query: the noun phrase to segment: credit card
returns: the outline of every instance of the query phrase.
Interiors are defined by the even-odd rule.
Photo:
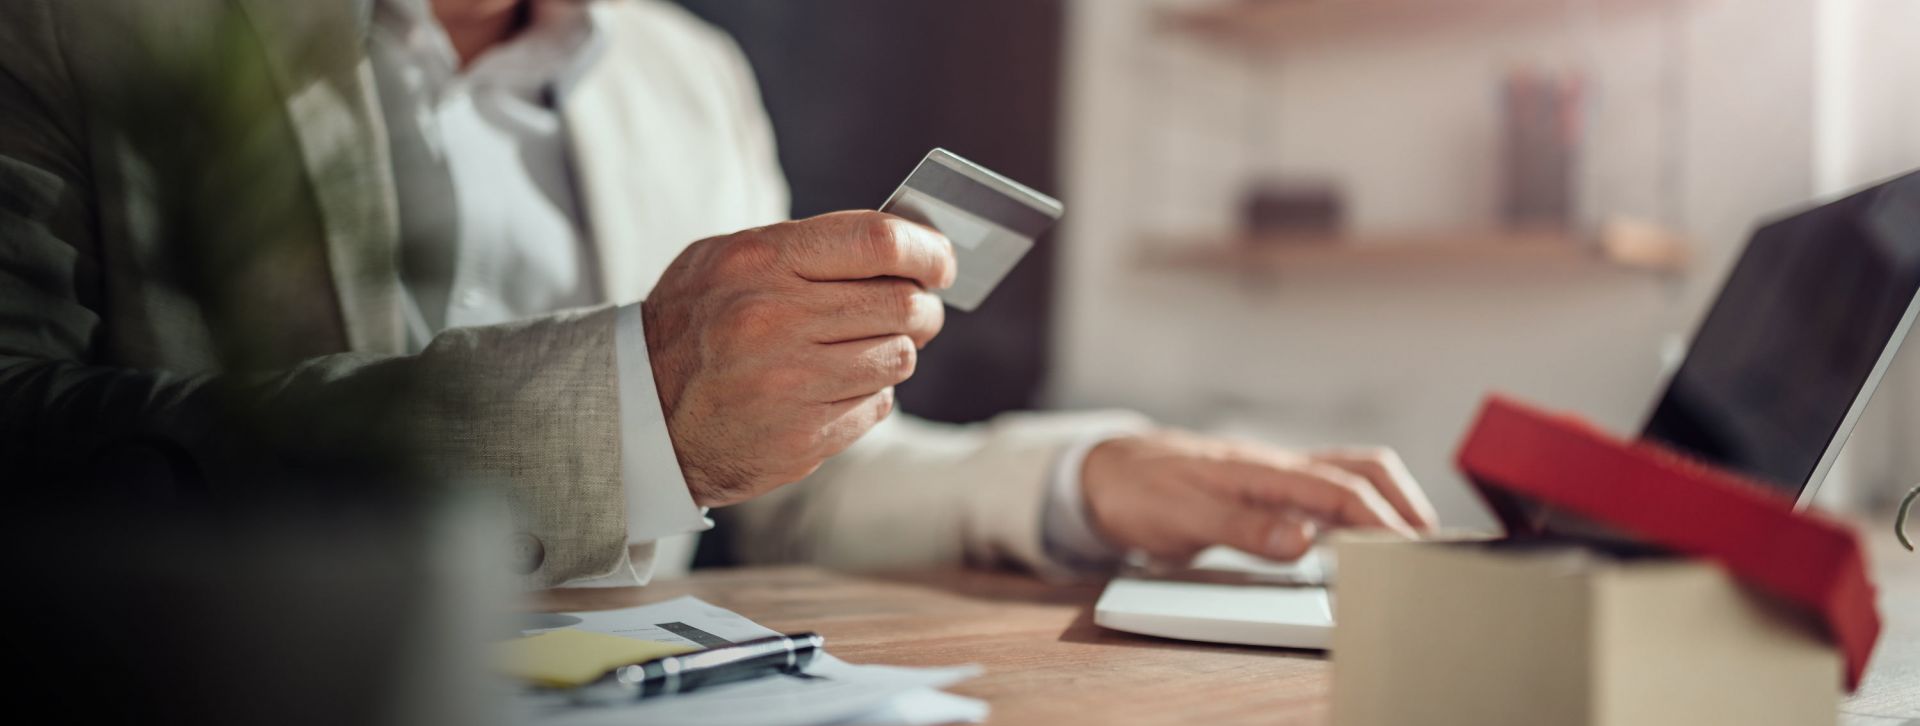
[[[938,230],[952,241],[958,264],[955,285],[936,293],[946,304],[963,311],[974,311],[1035,244],[1036,240],[1055,225],[1065,210],[1060,202],[938,147],[930,152],[879,210]]]

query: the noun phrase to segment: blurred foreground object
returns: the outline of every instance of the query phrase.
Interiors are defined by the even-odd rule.
[[[1840,684],[1857,689],[1882,629],[1858,536],[1851,529],[1813,513],[1796,511],[1791,496],[1648,441],[1621,442],[1570,416],[1544,413],[1496,396],[1487,401],[1458,455],[1459,464],[1507,526],[1508,538],[1490,543],[1400,543],[1353,537],[1338,545],[1342,587],[1336,602],[1335,723],[1350,726],[1387,723],[1564,724],[1804,724],[1836,721]],[[1450,654],[1470,649],[1477,655],[1464,663]]]
[[[1335,613],[1333,715],[1337,726],[1388,724],[1563,725],[1800,725],[1836,722],[1841,664],[1837,652],[1794,615],[1746,589],[1720,569],[1698,560],[1612,555],[1571,544],[1533,545],[1511,540],[1485,545],[1347,539],[1337,546],[1342,578]]]
[[[504,724],[506,702],[484,669],[485,640],[511,633],[504,615],[514,601],[503,568],[494,508],[442,502],[328,498],[209,509],[116,508],[100,506],[0,510],[0,564],[9,574],[12,594],[1,606],[9,634],[0,654],[15,712],[51,714],[60,723],[334,726],[341,724]]]

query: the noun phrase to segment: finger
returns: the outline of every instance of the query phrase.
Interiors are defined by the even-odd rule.
[[[822,428],[816,455],[823,459],[839,454],[891,414],[895,405],[895,393],[893,388],[889,387],[866,395],[825,405],[825,424]]]
[[[1311,487],[1309,496],[1329,496],[1331,501],[1324,501],[1324,511],[1334,523],[1348,526],[1385,528],[1410,537],[1414,535],[1414,529],[1367,480],[1337,467],[1314,463],[1302,466],[1296,471],[1305,481],[1326,482],[1333,486]]]
[[[1233,458],[1211,462],[1210,469],[1218,485],[1225,486],[1248,501],[1278,507],[1292,507],[1339,525],[1388,529],[1411,536],[1414,531],[1367,480],[1339,468],[1309,461],[1281,462]]]
[[[1305,555],[1314,544],[1315,529],[1311,520],[1266,510],[1246,509],[1232,514],[1221,531],[1227,533],[1227,539],[1221,543],[1255,555],[1278,561],[1294,561]]]
[[[812,400],[824,402],[838,402],[862,398],[907,380],[915,371],[917,364],[917,350],[912,340],[904,335],[892,335],[821,346],[810,353],[811,369],[822,372],[803,392]]]
[[[810,324],[816,328],[809,333],[816,342],[831,344],[894,335],[907,335],[916,347],[924,347],[941,329],[944,323],[944,306],[937,296],[927,292],[911,281],[898,278],[878,279],[813,284],[808,286]]]
[[[1310,520],[1286,512],[1248,503],[1201,494],[1169,506],[1169,521],[1176,529],[1170,539],[1174,544],[1162,558],[1178,560],[1190,558],[1199,551],[1214,545],[1225,545],[1254,555],[1281,561],[1294,560],[1305,554],[1313,545],[1313,527]]]
[[[889,277],[905,278],[928,290],[950,287],[958,270],[951,242],[937,231],[894,216],[876,212],[836,212],[768,228],[768,233],[779,242],[783,260],[796,275],[811,281],[839,281]]]
[[[1389,450],[1367,450],[1363,451],[1335,451],[1316,454],[1313,458],[1317,461],[1343,469],[1367,479],[1408,523],[1419,529],[1430,530],[1438,526],[1439,518],[1431,502],[1398,455]]]

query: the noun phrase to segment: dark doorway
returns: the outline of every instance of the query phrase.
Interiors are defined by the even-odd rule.
[[[1063,11],[1061,0],[968,0],[947,2],[887,0],[682,0],[682,4],[735,36],[751,59],[780,142],[781,159],[792,188],[796,218],[834,210],[877,207],[929,149],[939,145],[1057,197],[1055,165]],[[1051,240],[1044,240],[977,313],[950,313],[944,333],[924,352],[917,375],[898,390],[904,411],[935,420],[966,422],[1033,405],[1044,375],[1055,255]]]

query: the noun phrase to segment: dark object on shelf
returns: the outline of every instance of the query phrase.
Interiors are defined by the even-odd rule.
[[[1904,496],[1899,506],[1895,526],[1895,532],[1897,540],[1908,550],[1912,552],[1915,548],[1905,531],[1905,524],[1909,517],[1910,510],[1916,498],[1920,498],[1920,487],[1916,487]]]
[[[1504,78],[1502,93],[1504,187],[1501,194],[1503,219],[1509,226],[1565,228],[1572,224],[1578,149],[1581,141],[1583,83],[1579,75],[1568,73],[1548,73],[1520,68]]]
[[[1265,181],[1256,183],[1243,198],[1243,223],[1249,239],[1256,240],[1256,244],[1272,244],[1292,241],[1327,240],[1336,238],[1345,221],[1345,196],[1331,183],[1302,181]]]

